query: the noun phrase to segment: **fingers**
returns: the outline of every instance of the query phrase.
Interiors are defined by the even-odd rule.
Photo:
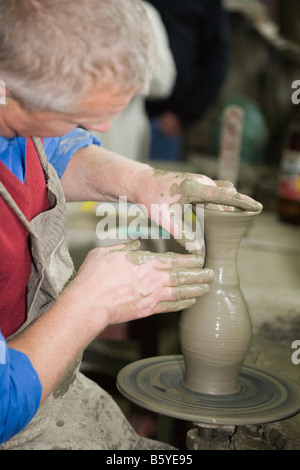
[[[125,244],[119,244],[109,248],[109,252],[129,251],[135,251],[140,249],[141,245],[140,240],[136,240]]]
[[[177,301],[165,301],[161,302],[158,304],[153,312],[154,314],[161,313],[176,312],[188,308],[192,306],[196,303],[196,299],[194,298],[192,299]]]
[[[241,193],[236,193],[231,201],[229,197],[228,205],[232,205],[236,207],[238,207],[245,210],[254,211],[261,211],[263,207],[262,204],[257,201],[254,200],[248,196],[240,194]],[[226,204],[226,202],[223,203]]]
[[[190,285],[188,284],[203,283],[208,283],[212,282],[215,278],[214,272],[210,269],[176,269],[174,270],[169,270],[170,280],[170,285],[174,287],[181,286],[185,284]]]
[[[172,271],[166,271],[169,276],[169,280],[172,287],[166,287],[162,289],[161,295],[164,300],[158,303],[154,313],[173,312],[185,309],[193,305],[198,297],[205,295],[209,292],[209,283],[213,281],[215,276],[212,270],[209,269],[187,270],[189,269],[181,269]]]
[[[230,189],[235,190],[235,188],[232,182],[224,180],[214,180],[214,184],[215,182],[216,186],[221,187],[226,187]]]
[[[155,253],[147,251],[133,251],[127,253],[126,257],[130,262],[134,264],[139,265],[151,262],[153,266],[157,269],[180,268],[197,268],[201,267],[204,259],[196,254],[180,254],[171,252],[159,253]]]
[[[196,255],[172,253],[154,253],[147,251],[138,251],[126,253],[126,259],[138,267],[144,274],[137,285],[140,293],[144,299],[153,297],[156,301],[151,310],[151,314],[158,313],[179,311],[189,307],[195,303],[195,299],[209,292],[209,284],[215,279],[214,272],[210,269],[201,269],[202,258]]]
[[[224,205],[219,205],[211,203],[206,203],[205,206],[206,208],[214,210],[231,211],[241,210],[233,206]],[[232,182],[228,181],[220,180],[214,180],[214,184],[215,183],[217,187],[222,187],[231,189],[236,194],[236,190]]]
[[[231,188],[218,187],[215,192],[216,202],[219,204],[236,207],[244,210],[257,212],[262,210],[262,204],[248,196],[239,193]]]
[[[176,301],[186,300],[196,298],[206,294],[209,292],[209,285],[207,284],[201,284],[199,285],[185,285],[171,289],[173,297]]]
[[[183,285],[176,287],[166,287],[161,290],[161,297],[160,301],[178,301],[187,300],[199,297],[208,293],[209,291],[209,284],[202,283],[202,284],[187,285]]]
[[[173,294],[177,301],[178,300],[182,300],[200,296],[206,293],[208,293],[209,289],[209,285],[204,283],[196,285],[184,285],[179,287],[173,288]]]
[[[196,303],[196,299],[201,296],[207,294],[209,291],[209,284],[201,284],[203,285],[189,286],[181,286],[178,288],[172,288],[172,295],[177,300],[168,300],[159,302],[155,309],[153,313],[162,313],[175,312],[183,310],[188,308],[192,306]]]
[[[175,298],[175,300],[168,300],[159,302],[152,313],[162,313],[175,312],[183,310],[192,306],[196,303],[196,299],[201,296],[207,294],[209,291],[209,284],[201,284],[203,285],[189,286],[181,286],[178,288],[171,288],[171,297]]]
[[[209,193],[208,191],[206,202],[211,202],[216,204],[220,204],[229,206],[233,206],[244,210],[253,211],[262,211],[262,205],[248,196],[240,194],[236,190],[229,187],[209,187]]]
[[[173,186],[173,194],[181,194],[185,202],[194,203],[209,203],[226,205],[240,208],[244,210],[255,211],[262,211],[262,205],[248,196],[238,193],[231,183],[226,181],[226,183],[218,181],[218,185],[206,185],[202,184],[196,179],[185,179],[180,185]]]

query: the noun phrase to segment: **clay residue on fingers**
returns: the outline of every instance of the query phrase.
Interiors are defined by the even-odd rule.
[[[183,310],[195,305],[196,301],[196,297],[191,299],[184,300],[170,301],[163,301],[159,303],[159,306],[163,308],[164,313],[171,312],[175,312]]]
[[[141,244],[140,240],[136,240],[125,244],[122,248],[118,247],[112,247],[110,250],[110,252],[119,252],[126,251],[124,252],[131,251],[136,251],[140,249],[141,245]]]
[[[262,211],[262,205],[248,196],[241,195],[231,186],[227,185],[223,186],[219,185],[203,185],[195,179],[184,179],[180,184],[174,183],[170,189],[170,196],[179,195],[180,197],[179,201],[181,204],[194,203],[209,203],[218,205],[233,206],[244,210],[255,211]]]
[[[172,266],[174,262],[176,257],[176,253],[171,252],[165,253],[157,253],[146,251],[130,251],[126,257],[130,262],[134,264],[139,265],[146,263],[152,260],[157,260],[161,262],[162,263],[169,264],[169,262]]]
[[[182,285],[173,289],[173,294],[175,299],[178,300],[182,300],[194,298],[198,297],[205,294],[209,292],[209,285],[207,284],[199,284],[197,285]]]
[[[172,286],[178,286],[186,284],[192,284],[202,282],[207,282],[205,283],[212,282],[215,278],[215,274],[211,269],[205,268],[207,269],[177,269],[170,272],[170,280]]]
[[[191,268],[195,268],[200,266],[203,258],[193,254],[184,255],[172,252],[158,253],[147,251],[129,251],[126,256],[126,257],[132,264],[139,265],[155,260],[166,265],[166,267],[174,268],[179,267],[183,265],[190,266]]]
[[[178,172],[178,173],[167,170],[160,169],[156,168],[152,168],[152,176],[156,177],[167,176],[173,176],[171,177],[176,179],[181,178],[190,178],[192,174],[187,172]]]

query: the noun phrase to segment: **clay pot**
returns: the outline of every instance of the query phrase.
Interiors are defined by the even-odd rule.
[[[210,284],[210,292],[206,295],[199,298],[193,307],[184,311],[181,316],[179,330],[181,347],[185,365],[185,373],[183,383],[185,387],[199,393],[221,395],[235,394],[240,390],[239,381],[239,373],[252,340],[252,323],[239,284],[239,278],[237,268],[237,254],[240,242],[247,228],[252,220],[259,212],[249,212],[245,211],[225,212],[218,210],[204,209],[204,227],[206,251],[205,267],[213,269],[216,276],[215,281]]]

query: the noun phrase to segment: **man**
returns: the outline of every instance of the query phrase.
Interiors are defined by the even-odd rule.
[[[90,252],[75,278],[70,281],[73,266],[65,244],[65,200],[117,201],[120,195],[137,204],[143,204],[151,214],[151,204],[165,202],[161,223],[166,228],[171,221],[171,232],[179,238],[178,225],[172,209],[172,203],[207,201],[255,210],[261,205],[228,187],[221,188],[203,176],[156,172],[146,165],[132,161],[101,148],[98,142],[77,126],[105,132],[113,117],[125,107],[136,93],[144,92],[150,79],[153,48],[151,29],[139,0],[28,0],[24,3],[13,0],[0,0],[0,79],[5,85],[6,103],[0,106],[0,215],[1,350],[0,373],[0,441],[4,449],[136,449],[159,448],[159,444],[139,438],[135,433],[112,400],[104,391],[77,372],[82,351],[107,325],[183,308],[193,304],[196,297],[206,293],[213,278],[211,271],[203,268],[202,246],[195,245],[194,253],[185,255],[145,253],[122,246],[96,249]],[[185,280],[191,272],[193,279],[192,285]]]

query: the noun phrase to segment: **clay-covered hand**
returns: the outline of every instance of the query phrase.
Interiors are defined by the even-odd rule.
[[[245,195],[238,193],[234,186],[229,181],[214,181],[207,176],[188,173],[157,170],[149,167],[142,171],[136,181],[136,203],[140,205],[142,209],[146,208],[147,214],[158,224],[175,238],[179,244],[192,253],[197,253],[204,258],[204,240],[201,223],[201,216],[204,205],[208,207],[218,206],[218,210],[240,210],[259,211],[263,208],[260,203]],[[197,216],[193,217],[192,212]]]
[[[118,245],[113,248],[96,248],[90,252],[81,267],[76,277],[66,290],[77,303],[81,304],[89,322],[98,321],[95,330],[100,329],[110,324],[126,322],[134,319],[146,317],[153,314],[178,311],[193,305],[198,297],[208,292],[210,283],[214,278],[214,272],[209,269],[201,269],[199,256],[193,254],[155,253],[129,249],[123,245]]]

